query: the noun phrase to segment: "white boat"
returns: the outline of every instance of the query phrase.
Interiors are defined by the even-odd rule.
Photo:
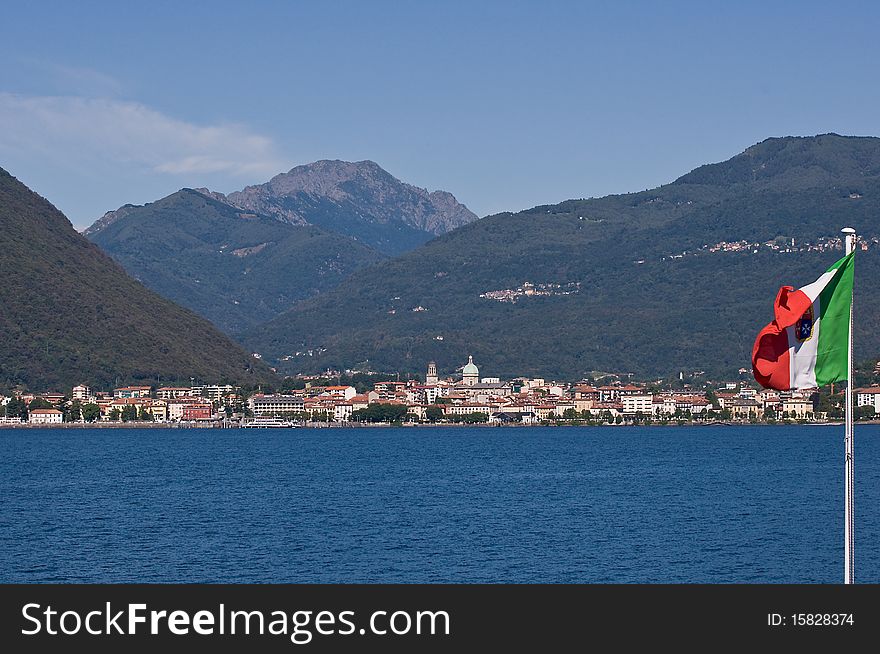
[[[295,423],[275,417],[258,416],[248,420],[241,422],[241,428],[294,428],[298,426]]]

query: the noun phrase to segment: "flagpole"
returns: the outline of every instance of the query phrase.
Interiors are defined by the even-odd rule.
[[[851,299],[850,314],[848,336],[848,369],[845,399],[845,545],[844,584],[854,584],[854,443],[853,416],[853,328],[853,304]],[[845,235],[846,254],[851,254],[855,250],[856,236],[854,228],[845,228],[841,230]]]

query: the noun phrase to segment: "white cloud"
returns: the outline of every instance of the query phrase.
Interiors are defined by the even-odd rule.
[[[210,174],[251,179],[276,173],[284,167],[272,140],[238,124],[199,125],[174,118],[142,104],[111,99],[97,99],[63,96],[30,96],[0,92],[0,156],[26,155],[43,157],[55,165],[69,166],[73,169],[88,166],[102,169],[109,165],[131,167],[146,172],[175,176]]]

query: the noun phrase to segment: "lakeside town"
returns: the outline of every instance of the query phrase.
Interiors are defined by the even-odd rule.
[[[386,378],[370,383],[338,383],[340,376],[298,376],[279,392],[265,392],[260,387],[250,391],[231,385],[150,386],[142,385],[121,386],[110,391],[96,391],[81,383],[68,392],[15,393],[0,396],[0,426],[149,426],[227,427],[347,426],[377,424],[593,425],[811,423],[835,421],[844,417],[840,396],[810,391],[779,391],[756,388],[750,381],[738,380],[712,384],[685,383],[681,374],[678,384],[637,384],[610,374],[598,380],[573,383],[523,377],[507,380],[496,377],[482,377],[473,357],[453,375],[441,377],[434,362],[428,362],[424,379],[395,380]],[[871,420],[880,413],[880,384],[854,390],[856,419]],[[874,372],[880,374],[880,362]]]

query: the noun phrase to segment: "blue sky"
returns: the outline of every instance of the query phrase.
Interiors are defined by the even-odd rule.
[[[227,193],[295,166],[322,158],[372,159],[400,179],[427,188],[449,190],[479,215],[584,197],[640,190],[666,182],[703,163],[726,159],[765,137],[833,132],[862,135],[880,135],[877,28],[880,9],[873,3],[669,2],[151,2],[147,3],[33,2],[5,5],[0,28],[0,165],[54,203],[80,228],[119,205],[152,201],[185,186],[205,186]]]

